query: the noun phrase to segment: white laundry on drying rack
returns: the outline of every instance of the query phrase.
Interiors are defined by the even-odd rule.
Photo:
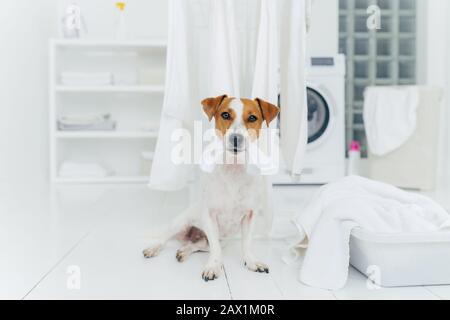
[[[280,45],[283,49],[280,56],[281,66],[280,65],[281,77],[280,81],[281,101],[281,115],[280,119],[281,149],[286,166],[293,176],[300,176],[303,170],[305,156],[308,138],[308,115],[305,66],[307,65],[306,60],[306,34],[310,17],[311,0],[303,1],[282,1],[284,18],[281,25],[281,30]]]
[[[150,183],[150,187],[161,190],[179,190],[189,186],[192,181],[198,166],[174,163],[171,158],[173,149],[180,143],[173,136],[174,132],[187,131],[193,136],[196,121],[202,123],[204,132],[215,124],[208,122],[202,111],[201,102],[204,98],[226,94],[236,97],[260,98],[277,105],[279,92],[281,95],[281,152],[293,174],[300,174],[302,170],[303,157],[307,142],[307,124],[306,83],[305,78],[307,13],[310,6],[310,0],[267,0],[253,1],[231,0],[171,0],[169,8],[169,31],[167,65],[166,86],[159,138],[157,143]],[[257,7],[247,8],[251,4]],[[277,18],[283,16],[282,22]]]
[[[172,133],[178,129],[193,130],[193,121],[202,119],[206,129],[210,127],[203,114],[200,102],[206,97],[227,93],[237,96],[248,96],[257,95],[274,104],[278,104],[278,92],[281,91],[282,110],[281,116],[282,154],[295,175],[301,173],[302,158],[307,142],[306,133],[306,86],[305,77],[307,12],[310,7],[310,0],[265,0],[257,1],[261,6],[254,10],[246,10],[260,15],[260,23],[257,41],[253,41],[257,47],[256,56],[248,58],[249,63],[255,64],[255,71],[251,86],[242,84],[242,71],[234,70],[240,66],[236,53],[239,36],[236,32],[236,20],[241,20],[242,16],[232,19],[238,13],[235,4],[244,2],[236,0],[209,1],[189,0],[170,0],[170,13],[166,86],[166,90],[159,138],[156,150],[154,168],[151,176],[150,185],[155,188],[165,190],[177,190],[187,186],[191,178],[192,167],[175,165],[170,159],[171,151],[176,142],[171,141]],[[225,53],[219,52],[213,44],[218,44],[221,48],[225,48]],[[249,88],[252,92],[243,92],[240,88]],[[280,14],[284,17],[282,21],[277,20]]]

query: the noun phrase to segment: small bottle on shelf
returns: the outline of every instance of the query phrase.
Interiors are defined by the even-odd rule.
[[[361,144],[357,141],[352,141],[351,146],[350,144],[349,155],[347,173],[348,176],[357,175],[361,174],[360,173],[361,152]]]
[[[125,40],[127,37],[127,32],[125,14],[126,3],[124,2],[118,2],[117,1],[116,6],[118,10],[118,18],[117,16],[115,35],[116,40]]]

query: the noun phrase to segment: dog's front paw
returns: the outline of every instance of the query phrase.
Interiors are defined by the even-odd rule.
[[[269,268],[266,264],[259,262],[247,261],[246,260],[245,265],[250,271],[261,273],[269,273]]]
[[[143,253],[144,257],[148,259],[151,258],[158,256],[161,251],[162,251],[163,247],[162,245],[156,245],[156,246],[149,248],[143,251]]]
[[[186,261],[189,256],[190,256],[191,252],[188,250],[182,248],[177,251],[176,256],[177,261],[181,263]]]
[[[202,276],[203,280],[207,282],[210,281],[214,280],[219,278],[221,272],[222,266],[220,263],[215,263],[211,264],[208,264],[203,271]]]

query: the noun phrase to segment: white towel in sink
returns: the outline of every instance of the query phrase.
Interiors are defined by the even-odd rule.
[[[355,228],[362,228],[370,232],[387,234],[420,233],[434,232],[450,229],[450,216],[446,210],[432,200],[421,195],[406,192],[395,187],[382,183],[355,176],[351,176],[323,187],[315,194],[310,202],[300,213],[295,221],[301,235],[300,248],[307,248],[305,256],[300,272],[300,280],[307,285],[324,289],[335,290],[343,288],[347,281],[350,255],[349,244],[351,232]]]
[[[364,120],[369,149],[372,154],[379,156],[383,156],[399,148],[406,143],[416,130],[417,124],[417,111],[419,103],[419,87],[415,86],[398,86],[386,87],[380,86],[378,87],[368,87],[365,92],[364,115]]]

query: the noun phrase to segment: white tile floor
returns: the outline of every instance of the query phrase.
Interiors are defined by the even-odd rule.
[[[204,283],[200,276],[207,254],[196,254],[183,264],[179,264],[175,259],[177,244],[173,243],[156,259],[146,260],[141,257],[141,250],[152,243],[152,236],[169,222],[189,201],[186,193],[165,194],[151,191],[144,187],[117,188],[112,186],[94,187],[64,187],[58,189],[58,201],[51,200],[49,187],[44,184],[31,185],[27,183],[15,186],[0,186],[0,298],[5,299],[221,299],[450,299],[450,286],[368,290],[365,277],[352,269],[347,287],[336,292],[310,288],[297,281],[299,265],[285,265],[281,259],[287,243],[282,236],[293,234],[288,222],[290,216],[312,192],[315,188],[277,188],[275,192],[277,215],[275,226],[276,240],[256,242],[255,249],[261,259],[272,267],[269,275],[250,273],[242,266],[238,241],[229,243],[224,250],[224,265],[225,275],[215,282]],[[70,289],[70,284],[78,283],[73,279],[80,279],[80,289]]]

